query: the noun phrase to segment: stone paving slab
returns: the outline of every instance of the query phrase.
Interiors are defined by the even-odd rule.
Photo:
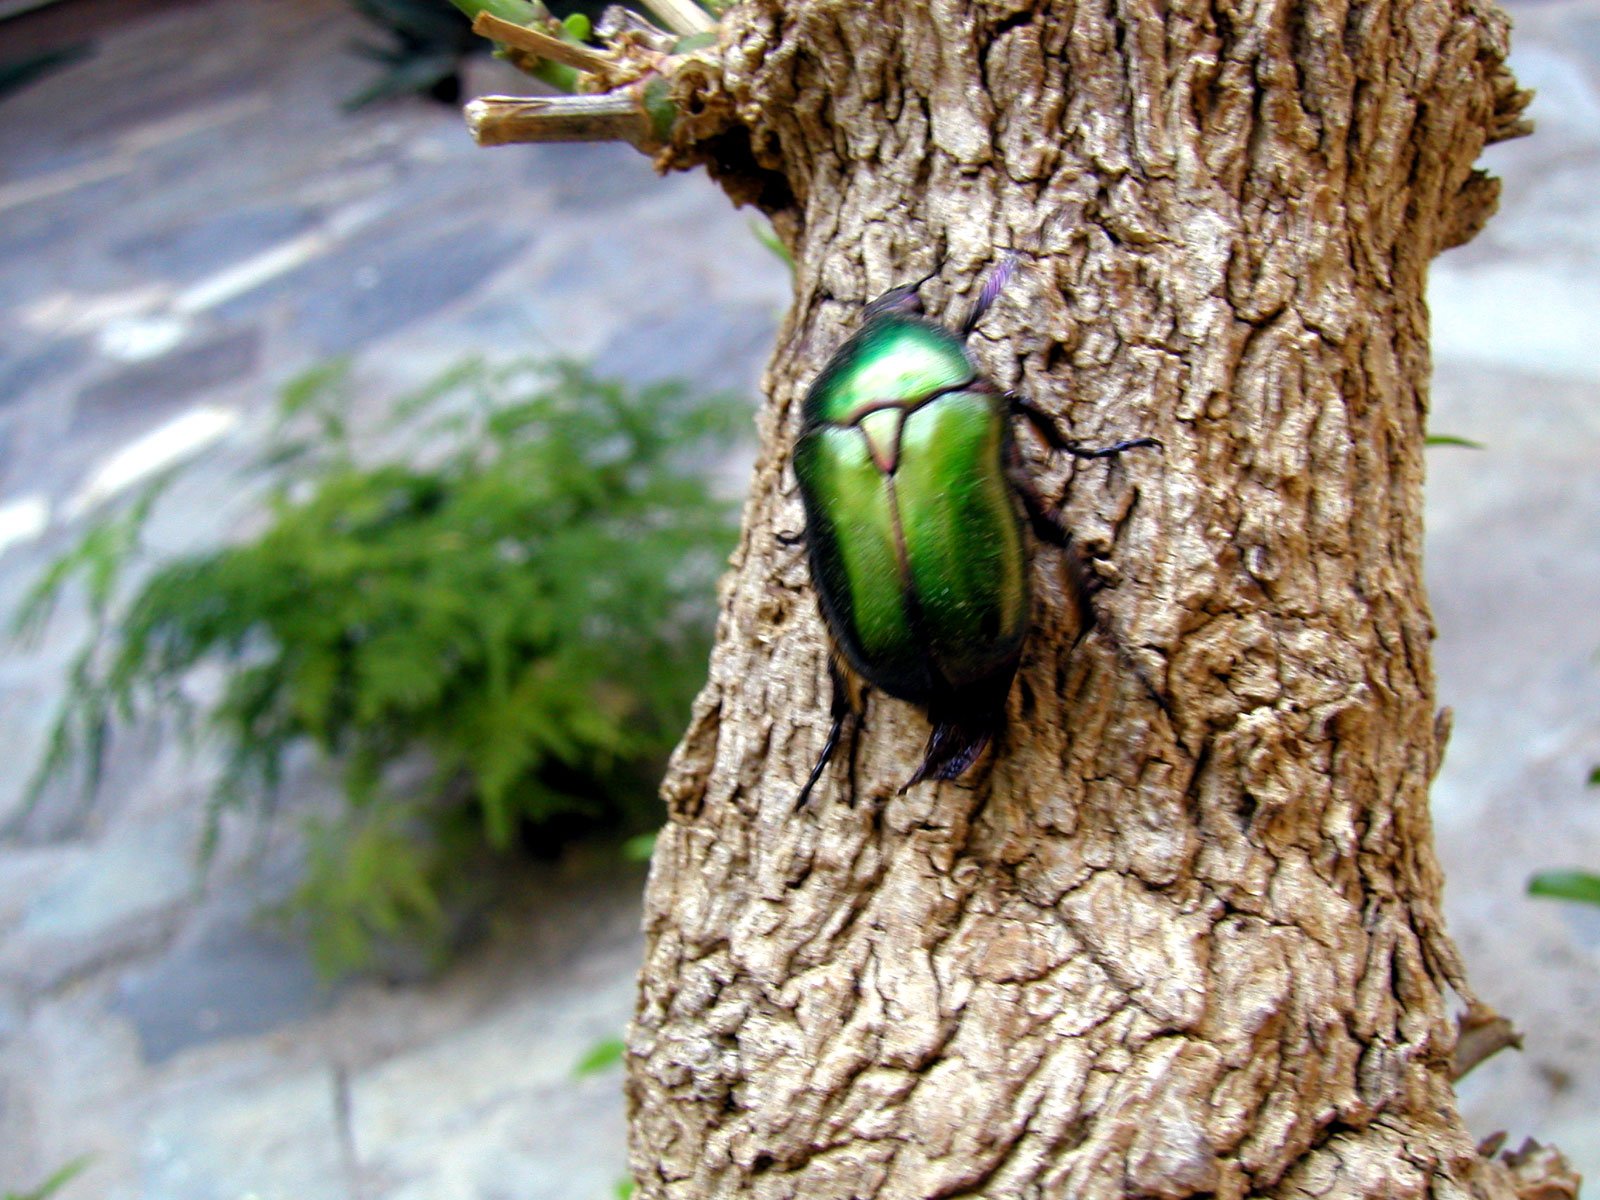
[[[251,527],[258,501],[237,475],[259,450],[277,385],[330,352],[355,353],[360,417],[463,353],[570,353],[632,378],[677,376],[752,393],[788,289],[786,274],[703,176],[655,177],[645,159],[622,147],[472,148],[455,113],[417,102],[343,116],[337,107],[369,70],[343,50],[360,29],[339,0],[76,0],[5,28],[27,41],[68,15],[99,39],[98,55],[0,105],[0,609],[80,530],[109,464],[134,441],[197,415],[211,430],[155,516],[151,540],[167,553],[212,546]],[[318,987],[297,945],[251,916],[294,878],[293,821],[258,840],[249,821],[230,820],[223,857],[201,887],[192,870],[200,800],[215,762],[186,758],[169,738],[129,738],[113,753],[102,798],[89,808],[60,791],[0,851],[0,1190],[26,1187],[80,1154],[92,1163],[61,1200],[604,1200],[623,1168],[623,1115],[616,1072],[574,1082],[569,1069],[591,1043],[619,1032],[631,1009],[640,877],[607,861],[574,861],[528,879],[485,943],[435,981]],[[1527,1051],[1495,1058],[1467,1080],[1461,1099],[1473,1130],[1552,1138],[1600,1177],[1600,916],[1522,895],[1526,876],[1543,867],[1600,863],[1600,795],[1581,786],[1600,753],[1600,472],[1600,363],[1589,332],[1600,311],[1600,2],[1518,3],[1517,68],[1540,91],[1540,135],[1489,151],[1506,184],[1502,216],[1435,268],[1436,430],[1479,438],[1487,451],[1430,450],[1429,567],[1442,701],[1456,708],[1456,732],[1434,800],[1450,918],[1477,987],[1528,1031]],[[83,622],[64,612],[37,647],[0,651],[0,823],[13,813]],[[299,809],[330,802],[330,788],[306,765],[288,787]]]
[[[603,370],[753,391],[787,287],[786,273],[703,177],[660,178],[627,148],[562,146],[492,153],[473,147],[457,113],[418,101],[346,116],[338,106],[371,69],[344,49],[362,28],[338,0],[142,3],[132,18],[89,0],[39,16],[85,15],[101,34],[98,55],[0,105],[0,510],[44,511],[42,536],[0,544],[0,606],[9,609],[44,562],[80,531],[95,479],[131,442],[198,413],[229,414],[155,513],[151,541],[169,553],[211,546],[251,525],[257,504],[237,476],[259,449],[279,383],[332,353],[355,354],[359,422],[390,398],[467,353],[597,356]],[[28,1186],[80,1154],[92,1159],[63,1200],[206,1200],[428,1197],[607,1198],[623,1169],[623,1131],[617,1071],[575,1082],[571,1068],[592,1043],[623,1028],[638,960],[638,871],[607,860],[529,880],[487,944],[432,984],[319,986],[299,946],[252,917],[293,881],[293,821],[260,848],[247,821],[232,822],[223,857],[200,887],[194,868],[200,802],[215,762],[133,737],[114,750],[100,800],[88,809],[60,790],[0,852],[0,1190]],[[65,611],[37,647],[0,653],[0,820],[13,813],[84,623]],[[287,789],[300,809],[330,802],[331,788],[306,768]],[[93,119],[69,97],[104,97]]]

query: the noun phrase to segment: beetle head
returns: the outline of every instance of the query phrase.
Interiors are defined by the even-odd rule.
[[[914,282],[893,288],[869,303],[864,310],[864,320],[870,320],[876,317],[891,314],[920,316],[926,312],[918,294],[919,287],[938,274],[937,268]]]

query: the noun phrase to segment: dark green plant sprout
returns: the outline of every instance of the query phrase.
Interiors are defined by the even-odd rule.
[[[113,721],[196,708],[184,685],[200,664],[221,664],[226,682],[198,725],[220,740],[224,765],[207,812],[205,854],[211,851],[221,810],[245,805],[269,812],[291,751],[308,744],[341,774],[345,806],[308,824],[306,870],[286,912],[308,931],[317,964],[329,974],[367,967],[383,942],[441,943],[448,909],[489,861],[518,851],[549,855],[572,835],[594,829],[639,829],[653,823],[653,783],[703,678],[714,614],[713,587],[734,537],[734,505],[714,495],[706,479],[745,417],[730,397],[697,398],[675,383],[631,390],[567,363],[494,366],[461,365],[395,406],[387,435],[410,451],[384,461],[360,462],[346,427],[350,380],[343,364],[317,368],[285,388],[278,429],[262,465],[274,471],[267,528],[252,541],[161,565],[120,605],[115,598],[154,495],[96,526],[46,571],[24,604],[17,628],[36,631],[68,585],[82,579],[95,620],[32,791],[74,766],[92,791]],[[401,789],[394,781],[422,760],[425,784]]]
[[[55,71],[65,68],[91,55],[94,51],[90,43],[78,43],[0,61],[0,99]]]

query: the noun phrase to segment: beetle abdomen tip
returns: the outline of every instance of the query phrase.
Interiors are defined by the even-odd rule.
[[[995,722],[991,719],[976,720],[936,720],[929,738],[921,765],[900,789],[902,793],[924,780],[947,781],[957,779],[967,771],[992,741],[996,732]]]

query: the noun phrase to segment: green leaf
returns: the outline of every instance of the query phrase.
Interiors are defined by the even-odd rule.
[[[470,18],[475,18],[481,12],[486,12],[512,22],[527,25],[549,17],[548,10],[541,4],[526,0],[451,0],[455,7]]]
[[[47,1200],[85,1169],[91,1161],[90,1156],[83,1156],[69,1162],[51,1175],[35,1189],[21,1193],[7,1192],[4,1200]]]
[[[1578,870],[1545,871],[1529,879],[1527,891],[1530,895],[1534,895],[1600,905],[1600,875]]]
[[[408,94],[426,92],[455,72],[458,67],[459,57],[452,53],[410,55],[381,74],[370,84],[343,100],[341,106],[347,111],[355,111],[374,103]]]
[[[751,230],[759,242],[789,267],[792,273],[795,268],[795,263],[789,248],[778,238],[769,221],[754,218],[750,223]]]
[[[1425,436],[1425,446],[1452,447],[1475,449],[1485,449],[1484,444],[1470,439],[1454,435],[1438,434]]]
[[[310,368],[291,378],[281,389],[278,411],[281,420],[290,419],[311,407],[325,404],[330,397],[338,393],[348,381],[352,365],[349,357],[338,357]]]
[[[573,1078],[584,1078],[618,1065],[622,1062],[626,1052],[626,1045],[622,1038],[608,1038],[597,1042],[588,1049],[573,1069]]]

